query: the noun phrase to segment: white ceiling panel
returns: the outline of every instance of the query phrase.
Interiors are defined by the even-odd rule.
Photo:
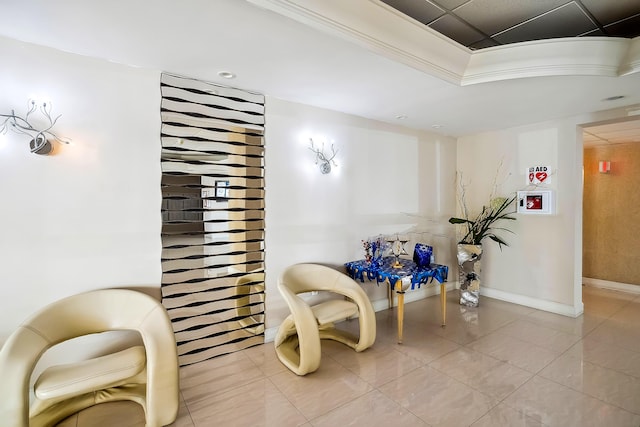
[[[635,143],[640,142],[640,119],[632,119],[627,121],[597,125],[584,128],[584,134],[583,139],[585,147],[596,145]]]

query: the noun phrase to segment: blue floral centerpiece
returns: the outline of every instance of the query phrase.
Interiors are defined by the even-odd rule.
[[[382,263],[382,259],[388,251],[390,247],[390,243],[382,236],[376,236],[378,237],[371,238],[367,240],[362,240],[363,247],[365,254],[365,259],[367,263],[372,264],[379,265]]]

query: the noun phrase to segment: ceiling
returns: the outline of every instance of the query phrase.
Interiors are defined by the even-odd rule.
[[[633,119],[611,123],[598,124],[584,128],[583,135],[583,142],[585,147],[609,145],[636,142],[640,142],[640,115],[638,119]]]
[[[564,37],[605,36],[632,38],[640,36],[640,1],[635,0],[443,0],[381,0],[385,3],[401,12],[469,48],[476,49],[527,41]]]
[[[16,55],[12,40],[49,47],[65,52],[103,59],[145,70],[164,71],[265,94],[268,98],[286,100],[454,137],[550,120],[616,108],[640,109],[640,60],[628,60],[631,72],[618,73],[615,68],[598,67],[575,71],[560,67],[561,72],[533,73],[525,65],[527,76],[497,73],[498,77],[471,84],[460,83],[468,66],[480,54],[501,55],[505,46],[473,50],[460,45],[378,0],[181,0],[87,2],[83,0],[0,0],[3,12],[0,18],[0,55],[6,50]],[[573,10],[579,3],[554,0],[432,0],[446,10],[463,16],[464,7],[475,8],[471,16],[485,16],[486,23],[472,22],[494,40],[499,40],[497,28],[530,19],[522,7],[534,3],[549,10]],[[639,0],[581,0],[580,5],[597,17],[599,25],[606,29],[621,14],[638,9]],[[605,53],[616,61],[628,58],[626,39],[614,40],[615,53],[590,49],[595,54]],[[219,71],[232,71],[236,77],[230,81],[220,76]],[[640,59],[640,42],[634,40],[634,54]],[[0,82],[0,93],[10,86],[11,82]],[[544,51],[552,51],[556,43],[542,46]],[[42,57],[49,57],[49,50],[42,49]],[[527,41],[525,48],[539,48]],[[534,15],[544,12],[538,8]]]

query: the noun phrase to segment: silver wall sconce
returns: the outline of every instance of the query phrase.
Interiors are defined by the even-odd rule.
[[[331,146],[331,150],[332,152],[330,157],[324,153],[324,141],[321,149],[317,149],[314,145],[313,139],[310,138],[310,145],[309,149],[315,153],[316,157],[315,161],[316,165],[319,165],[319,168],[322,174],[327,174],[331,172],[331,163],[333,166],[337,166],[336,162],[333,160],[338,152],[339,151],[335,150],[333,143]]]
[[[28,110],[24,117],[16,115],[15,111],[11,109],[11,114],[0,114],[0,118],[5,117],[4,121],[0,125],[0,133],[6,133],[8,129],[20,134],[24,134],[31,138],[29,145],[32,153],[44,155],[49,154],[53,148],[51,142],[48,138],[66,144],[69,142],[66,138],[59,137],[51,131],[51,130],[61,115],[54,118],[51,115],[51,104],[44,102],[38,105],[34,100],[30,100],[28,104]],[[31,115],[38,110],[46,120],[45,125],[36,127],[31,121],[32,119]]]

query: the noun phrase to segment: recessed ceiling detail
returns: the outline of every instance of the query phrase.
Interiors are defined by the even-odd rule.
[[[504,0],[380,0],[384,3],[453,40],[473,50],[489,47],[520,42],[565,37],[602,36],[632,38],[640,36],[640,1],[634,0]]]
[[[30,78],[13,79],[24,69],[45,58],[63,75],[78,81],[96,79],[92,73],[80,72],[81,56],[135,68],[125,72],[135,78],[162,70],[211,82],[235,82],[235,86],[267,94],[274,103],[282,100],[432,132],[434,123],[445,124],[446,134],[454,137],[600,111],[607,108],[640,107],[640,38],[584,37],[532,41],[472,50],[378,0],[319,1],[299,0],[217,0],[213,2],[160,0],[155,8],[131,8],[124,20],[116,2],[57,2],[54,8],[48,0],[24,0],[6,3],[5,13],[12,18],[0,26],[0,51],[6,59],[0,68],[6,102],[16,104],[23,98],[22,85],[32,86]],[[445,12],[465,6],[470,0],[436,0]],[[611,0],[602,4],[634,6],[639,0]],[[216,74],[223,69],[236,73],[236,80],[225,80]],[[612,95],[626,95],[625,99],[606,103],[601,100]],[[620,15],[611,14],[604,26],[619,22]],[[65,25],[51,26],[42,32],[45,23],[65,21]],[[553,7],[569,3],[574,11],[577,3],[564,0]],[[101,80],[106,63],[95,70]],[[550,0],[531,0],[527,3],[543,4]],[[519,4],[520,0],[504,0],[504,4]],[[510,12],[505,5],[496,15]],[[400,114],[409,116],[403,121],[394,118]],[[251,42],[260,39],[259,50]]]
[[[491,48],[474,50],[452,40],[453,35],[445,35],[390,6],[386,1],[409,11],[419,10],[421,14],[436,16],[437,9],[416,8],[415,3],[429,1],[443,11],[433,22],[452,16],[462,22],[463,18],[451,13],[466,7],[479,8],[473,15],[485,15],[486,22],[476,22],[483,28],[492,28],[505,38],[510,33],[508,24],[491,22],[491,19],[517,22],[514,28],[523,33],[539,31],[532,24],[535,19],[551,19],[552,13],[563,13],[565,18],[571,10],[584,10],[578,1],[554,0],[537,0],[535,8],[523,10],[523,4],[535,3],[527,0],[470,0],[452,10],[447,10],[441,0],[355,0],[338,6],[332,2],[310,2],[302,0],[247,0],[253,3],[294,19],[305,24],[364,46],[372,51],[451,83],[464,86],[506,80],[536,77],[573,76],[619,77],[640,72],[640,37],[632,39],[617,37],[560,37],[549,39],[542,37],[535,40],[498,44]],[[632,4],[626,10],[635,11],[637,7]],[[473,32],[467,32],[468,38],[473,39]],[[583,32],[588,28],[578,23]],[[449,20],[443,27],[453,23]],[[474,26],[473,30],[483,32]]]
[[[229,71],[220,71],[217,73],[219,77],[227,79],[233,79],[237,76],[235,74]]]

